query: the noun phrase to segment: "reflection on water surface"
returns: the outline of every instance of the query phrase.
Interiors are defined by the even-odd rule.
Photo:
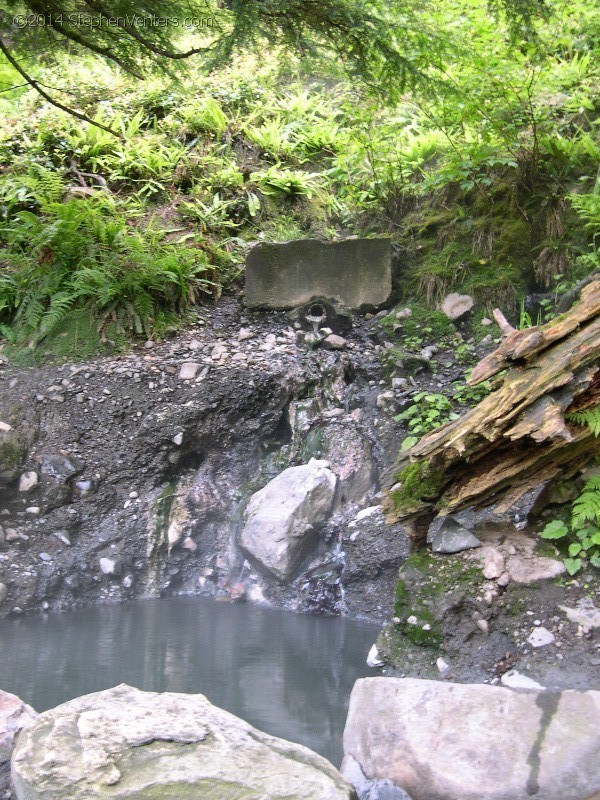
[[[91,608],[64,613],[14,618],[0,622],[0,688],[20,696],[40,712],[74,697],[124,682],[145,690],[203,693],[215,704],[239,716],[264,731],[309,746],[339,766],[341,758],[341,739],[350,691],[356,678],[375,673],[364,662],[379,629],[371,624],[340,618],[319,618],[243,604],[220,603],[201,598],[187,597]]]

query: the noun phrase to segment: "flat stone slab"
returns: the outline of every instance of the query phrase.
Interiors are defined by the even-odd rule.
[[[379,306],[389,298],[392,287],[391,258],[391,242],[388,238],[365,239],[356,238],[335,242],[324,242],[313,239],[296,240],[284,243],[258,243],[247,254],[245,271],[246,287],[245,303],[249,308],[276,309],[290,309],[308,302],[314,298],[322,298],[351,309],[364,310]]]
[[[367,678],[356,681],[352,694],[344,736],[345,757],[341,772],[352,782],[356,762],[369,781],[386,780],[407,792],[413,800],[595,800],[600,789],[600,691],[579,691],[519,690],[482,684],[468,685],[415,679]]]
[[[429,531],[428,540],[431,543],[433,552],[448,554],[453,554],[468,549],[480,547],[482,543],[471,531],[461,525],[451,514],[446,517],[438,517],[430,527]]]
[[[19,737],[12,759],[12,774],[16,800],[90,800],[94,798],[137,800],[341,800],[354,800],[354,792],[329,762],[307,748],[263,733],[233,715],[214,706],[202,695],[143,692],[125,685],[72,700],[40,715]]]

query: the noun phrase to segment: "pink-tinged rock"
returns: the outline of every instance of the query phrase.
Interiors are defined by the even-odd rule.
[[[450,320],[457,321],[466,315],[472,308],[474,304],[473,298],[468,295],[461,295],[457,293],[451,293],[445,297],[440,307],[442,311]]]
[[[0,690],[0,763],[4,762],[10,759],[14,738],[26,722],[33,719],[37,716],[36,712],[28,705],[23,702],[20,698],[13,694]]]
[[[8,788],[9,782],[9,762],[11,758],[15,737],[24,725],[37,717],[36,712],[15,695],[0,690],[0,798]]]
[[[516,557],[507,559],[506,568],[510,577],[514,582],[522,584],[530,584],[538,581],[551,579],[559,576],[565,573],[566,569],[562,561],[547,557],[534,557],[529,559]]]

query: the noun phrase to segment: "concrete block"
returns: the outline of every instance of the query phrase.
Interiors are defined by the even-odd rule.
[[[323,298],[355,310],[365,310],[383,305],[389,297],[392,289],[391,242],[388,238],[368,239],[355,238],[336,242],[324,242],[312,239],[298,240],[282,243],[260,243],[250,250],[246,259],[246,305],[251,308],[273,309],[288,309],[304,304],[315,298]]]

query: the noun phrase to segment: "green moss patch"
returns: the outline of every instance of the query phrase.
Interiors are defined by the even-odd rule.
[[[395,510],[403,514],[410,513],[435,500],[439,494],[442,486],[444,474],[443,470],[423,461],[409,464],[396,475],[396,480],[401,485],[390,493]]]
[[[18,469],[22,462],[26,452],[26,448],[17,435],[11,432],[0,434],[0,473],[11,473]]]

